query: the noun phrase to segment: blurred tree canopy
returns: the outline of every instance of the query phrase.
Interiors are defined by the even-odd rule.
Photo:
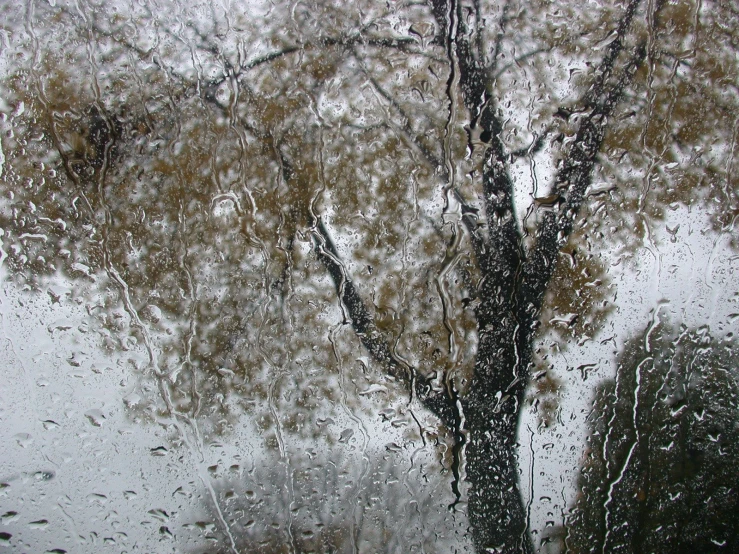
[[[538,336],[553,336],[562,348],[594,336],[613,308],[607,268],[614,250],[625,260],[647,244],[668,210],[704,205],[716,231],[732,235],[739,208],[734,160],[737,135],[737,7],[728,1],[606,3],[430,0],[425,2],[275,2],[223,9],[210,3],[29,3],[24,9],[5,3],[2,103],[2,196],[0,218],[5,263],[13,279],[33,290],[45,290],[57,275],[77,283],[68,295],[86,304],[106,349],[130,351],[144,394],[132,409],[133,418],[160,422],[192,438],[227,433],[236,413],[249,412],[269,445],[283,453],[286,435],[329,440],[314,422],[346,407],[372,414],[386,404],[417,423],[407,432],[452,441],[447,460],[460,506],[466,505],[477,550],[532,551],[517,481],[516,436],[525,396],[535,375],[542,395],[557,389],[555,380],[544,381],[548,354],[534,347]]]
[[[737,463],[739,459],[739,388],[735,340],[718,340],[706,329],[675,329],[666,323],[651,327],[630,342],[620,358],[616,379],[598,387],[589,423],[589,434],[586,454],[579,479],[579,495],[571,515],[566,540],[567,552],[728,552],[737,550],[737,522],[733,515],[739,510]]]

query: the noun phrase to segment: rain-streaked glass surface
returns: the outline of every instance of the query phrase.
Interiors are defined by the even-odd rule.
[[[739,323],[739,6],[734,0],[500,1],[473,0],[107,1],[32,0],[0,4],[0,549],[20,553],[637,553],[739,552],[739,364],[735,334]]]

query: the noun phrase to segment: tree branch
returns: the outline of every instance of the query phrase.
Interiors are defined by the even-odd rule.
[[[495,43],[490,65],[488,69],[489,74],[495,73],[497,69],[503,38],[505,37],[507,26],[510,20],[508,16],[510,8],[511,0],[506,0],[506,1],[502,9],[501,17],[498,25],[500,29],[496,35]],[[496,76],[500,74],[501,73],[497,73]]]
[[[446,183],[450,182],[448,170],[442,162],[415,134],[410,125],[411,118],[402,107],[363,66],[363,72],[377,91],[400,115],[404,122],[402,126],[395,125],[390,122],[389,123],[411,147],[419,151],[426,163],[435,171],[441,168],[440,178]],[[481,260],[488,255],[488,247],[478,228],[477,210],[470,205],[455,185],[452,190],[456,201],[460,204],[463,216],[462,221],[470,237],[478,264],[482,264]]]
[[[400,104],[387,92],[375,78],[371,75],[360,61],[362,71],[376,90],[400,115],[403,121],[403,125],[396,125],[391,122],[391,126],[397,130],[409,144],[420,152],[427,164],[435,170],[443,165],[442,161],[416,136],[410,124],[411,119]],[[355,57],[358,58],[355,51]]]
[[[522,62],[529,58],[537,55],[541,53],[546,53],[550,52],[556,47],[551,46],[546,48],[542,47],[536,48],[519,56],[493,73],[492,74],[492,79],[494,80],[498,78],[510,68],[518,65]],[[491,70],[495,70],[497,63],[496,66],[491,68]]]
[[[432,11],[448,45],[448,53],[453,70],[455,56],[459,70],[459,85],[465,106],[470,112],[473,127],[480,126],[480,137],[485,146],[482,184],[485,210],[489,231],[486,253],[480,260],[481,269],[486,277],[500,286],[503,295],[509,296],[513,294],[514,281],[511,277],[518,271],[523,259],[521,245],[522,233],[515,212],[513,183],[509,171],[509,157],[502,139],[503,124],[496,112],[498,103],[492,95],[490,73],[481,60],[475,58],[466,25],[461,19],[457,23],[459,27],[450,41],[447,26],[447,15],[455,18],[457,14],[450,14],[448,0],[430,0]]]
[[[333,282],[340,300],[345,319],[349,319],[354,330],[363,345],[374,359],[394,378],[409,383],[413,394],[448,427],[454,424],[454,414],[452,402],[444,395],[444,391],[433,386],[432,379],[422,375],[397,356],[390,347],[387,338],[377,327],[372,315],[366,306],[342,262],[339,254],[322,219],[318,218],[314,228],[317,256],[326,268]]]
[[[527,312],[519,314],[520,321],[532,322],[541,307],[546,289],[553,273],[559,251],[573,230],[574,223],[585,196],[585,192],[592,179],[592,173],[604,139],[609,117],[613,112],[628,85],[646,57],[646,42],[639,44],[621,71],[616,83],[608,84],[609,78],[613,73],[615,61],[623,50],[625,37],[640,0],[631,0],[619,23],[616,36],[599,66],[596,80],[583,98],[583,103],[590,111],[581,121],[572,146],[555,178],[554,190],[562,196],[563,202],[559,210],[546,213],[537,230],[535,246],[524,267],[519,306]]]
[[[545,141],[552,129],[552,125],[548,125],[540,135],[534,132],[535,137],[529,146],[510,152],[511,159],[515,159],[527,156],[532,156],[540,152],[544,146]]]

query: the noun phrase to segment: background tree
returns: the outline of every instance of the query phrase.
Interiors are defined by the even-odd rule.
[[[393,4],[288,3],[223,11],[212,6],[118,7],[29,4],[23,14],[4,6],[13,40],[7,59],[2,222],[8,264],[17,280],[39,290],[55,274],[97,284],[82,291],[107,348],[145,351],[139,364],[143,400],[131,414],[169,426],[178,439],[197,448],[205,437],[228,432],[238,409],[252,413],[268,445],[278,450],[289,472],[288,436],[319,437],[323,431],[312,422],[341,411],[360,429],[359,412],[375,413],[386,400],[416,423],[408,433],[448,436],[455,443],[446,461],[454,476],[455,509],[466,509],[476,550],[532,551],[516,460],[517,433],[527,390],[543,357],[535,352],[536,337],[551,331],[546,322],[564,322],[560,338],[595,334],[608,311],[603,247],[613,240],[632,251],[650,236],[649,226],[669,207],[699,199],[720,207],[713,212],[716,229],[731,233],[737,206],[733,159],[737,125],[735,97],[724,91],[736,85],[736,32],[731,3],[628,2],[586,10],[579,4],[432,1]],[[367,446],[359,431],[351,440]]]
[[[570,520],[565,544],[571,552],[723,552],[736,550],[737,532],[735,519],[727,516],[738,511],[736,492],[739,483],[735,469],[739,453],[737,446],[738,400],[736,346],[732,340],[720,340],[711,336],[708,329],[674,329],[667,323],[648,328],[643,335],[632,340],[621,356],[616,378],[598,387],[590,420],[590,431],[586,453],[579,481],[579,495]]]

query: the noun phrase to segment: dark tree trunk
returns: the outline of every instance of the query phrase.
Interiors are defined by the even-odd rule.
[[[516,441],[518,414],[511,402],[506,403],[497,411],[490,405],[483,405],[490,399],[482,398],[477,409],[469,407],[469,417],[468,443],[466,447],[466,477],[469,485],[468,496],[468,516],[473,540],[478,552],[514,553],[529,553],[534,551],[528,533],[526,512],[519,489],[519,476],[516,455]]]
[[[534,546],[528,531],[528,515],[522,499],[516,452],[519,422],[530,375],[534,329],[561,250],[573,230],[605,136],[607,122],[646,55],[646,43],[642,41],[622,57],[627,34],[641,0],[629,0],[616,28],[616,38],[609,43],[593,75],[593,83],[580,100],[583,115],[571,145],[564,154],[551,188],[561,199],[558,208],[542,214],[534,234],[535,245],[525,251],[523,244],[524,234],[516,218],[514,184],[509,171],[511,157],[502,138],[503,123],[498,116],[497,100],[489,88],[496,66],[498,54],[487,66],[480,38],[482,21],[474,18],[470,25],[461,4],[453,0],[428,0],[439,31],[438,41],[445,46],[450,66],[448,87],[458,86],[473,127],[478,125],[486,141],[481,188],[485,219],[482,233],[471,208],[447,172],[448,183],[462,207],[463,218],[482,277],[477,293],[480,303],[476,309],[478,347],[471,387],[458,398],[451,398],[393,354],[354,285],[322,221],[314,221],[318,254],[331,276],[346,313],[366,349],[395,377],[408,378],[414,394],[448,426],[457,430],[458,449],[464,451],[464,471],[468,492],[468,517],[475,548],[480,553],[534,553]],[[665,0],[657,0],[654,20]],[[622,67],[617,68],[617,61],[624,58]],[[505,13],[499,23],[505,27]]]
[[[519,313],[515,279],[508,278],[504,288],[492,281],[480,290],[485,295],[478,309],[478,349],[473,380],[463,403],[467,436],[465,455],[469,505],[468,514],[473,539],[478,552],[515,553],[535,551],[528,532],[528,519],[520,492],[518,463],[516,450],[519,421],[529,376],[532,332],[527,316]]]

